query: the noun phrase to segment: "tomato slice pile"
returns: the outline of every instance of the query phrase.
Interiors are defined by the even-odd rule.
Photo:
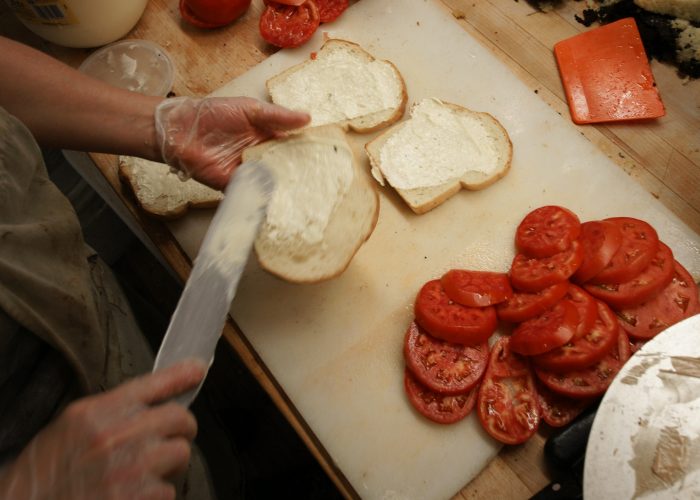
[[[406,364],[405,387],[408,399],[419,413],[440,424],[452,423],[465,418],[476,404],[479,421],[488,434],[506,444],[520,444],[536,433],[541,420],[552,427],[565,426],[606,391],[616,374],[634,352],[666,327],[700,312],[698,289],[690,273],[674,258],[672,250],[660,240],[654,228],[648,222],[626,216],[581,223],[575,213],[563,207],[545,206],[527,214],[517,228],[515,238],[516,255],[508,273],[453,269],[423,285],[414,302],[415,319],[405,334],[404,355]],[[488,342],[501,320],[513,326],[510,333],[497,337],[489,354]]]
[[[259,29],[261,36],[269,43],[281,48],[288,48],[297,47],[308,41],[316,31],[321,23],[331,22],[339,17],[349,6],[349,0],[264,0],[265,8],[260,18]]]

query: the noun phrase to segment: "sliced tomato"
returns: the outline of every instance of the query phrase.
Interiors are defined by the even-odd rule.
[[[584,255],[582,263],[578,270],[573,274],[573,279],[579,283],[584,283],[592,278],[603,270],[610,262],[615,253],[618,251],[622,242],[622,233],[619,227],[615,223],[608,221],[588,221],[581,224],[581,233],[579,240],[583,247],[583,251]]]
[[[570,284],[565,297],[576,306],[579,317],[579,321],[572,341],[587,334],[593,327],[598,317],[598,310],[595,299],[591,295],[581,288],[575,285]]]
[[[554,392],[573,398],[592,398],[602,395],[607,389],[618,372],[631,355],[629,339],[624,331],[620,328],[617,339],[612,348],[602,359],[595,364],[587,368],[560,373],[546,370],[537,366],[533,367],[537,376],[542,383]]]
[[[425,417],[439,424],[449,424],[454,423],[466,417],[471,411],[475,404],[478,392],[478,387],[475,387],[463,394],[447,395],[436,392],[426,387],[406,368],[404,378],[404,386],[409,400],[414,408]]]
[[[483,307],[493,305],[504,301],[511,297],[513,293],[508,276],[504,273],[453,269],[444,274],[440,281],[446,293],[451,300],[460,304],[471,307]]]
[[[551,307],[566,295],[569,285],[568,281],[563,281],[537,292],[529,293],[527,292],[515,291],[512,297],[506,301],[497,305],[496,309],[498,317],[503,321],[512,322],[522,322],[539,315]]]
[[[618,309],[637,306],[650,298],[668,285],[674,276],[674,259],[671,249],[663,243],[659,242],[657,253],[647,267],[630,281],[618,284],[588,284],[583,287],[592,295],[605,302],[612,307]]]
[[[652,338],[668,327],[688,317],[700,312],[700,306],[698,296],[698,289],[692,277],[684,267],[676,261],[674,265],[674,275],[670,283],[656,295],[641,305],[631,308],[620,309],[617,313],[622,327],[633,339],[646,340]]]
[[[515,257],[511,266],[510,274],[512,286],[521,291],[536,292],[560,282],[565,281],[577,270],[583,260],[583,248],[578,241],[574,241],[568,249],[553,256],[539,259],[529,257],[519,252]]]
[[[320,23],[320,15],[316,5],[312,0],[308,0],[299,6],[287,5],[272,2],[268,4],[260,18],[259,29],[262,37],[269,43],[281,48],[292,47],[297,47],[308,41],[317,29]]]
[[[594,284],[621,283],[630,281],[647,267],[657,252],[659,239],[657,234],[653,227],[646,222],[638,219],[627,217],[618,217],[606,219],[618,226],[622,234],[622,242],[618,250],[604,269],[589,280]]]
[[[495,330],[497,326],[497,317],[494,307],[472,308],[455,303],[449,299],[442,286],[440,280],[433,280],[426,283],[419,292],[414,305],[415,317],[417,323],[433,336],[446,341],[469,345],[477,345],[486,341]]]
[[[577,239],[580,233],[581,225],[577,216],[568,209],[558,206],[543,206],[527,214],[517,228],[515,238],[515,243],[517,251],[529,257],[540,258],[550,257],[568,249],[572,242]]]
[[[280,4],[292,6],[299,6],[309,0],[263,0],[264,5],[276,4]]]
[[[542,419],[549,425],[553,427],[562,427],[568,425],[591,404],[591,400],[579,398],[579,399],[570,398],[554,392],[549,389],[541,383],[537,383],[536,386]]]
[[[583,336],[573,339],[565,345],[546,353],[533,357],[533,363],[540,368],[561,373],[588,367],[600,361],[612,348],[618,338],[619,329],[617,319],[615,315],[606,304],[594,300],[596,311],[596,319],[592,328]]]
[[[573,337],[579,322],[579,317],[576,306],[570,300],[562,299],[549,310],[536,317],[526,321],[517,326],[512,333],[510,345],[512,351],[519,354],[531,356],[548,352],[567,343]]]
[[[407,367],[418,379],[421,383],[431,390],[445,394],[458,394],[467,392],[479,381],[485,371],[488,358],[488,344],[485,342],[476,346],[468,346],[447,342],[433,337],[419,327],[416,323],[412,322],[405,335],[404,348],[404,356]]]
[[[540,418],[539,406],[532,373],[528,365],[527,360],[510,350],[510,337],[501,337],[496,341],[491,352],[487,369],[479,389],[477,404],[480,422],[487,433],[500,442],[507,444],[518,444],[527,441],[538,429]]]
[[[334,21],[337,18],[349,7],[349,0],[312,0],[316,3],[319,10],[320,18],[320,22],[325,23]]]
[[[644,346],[648,340],[636,339],[630,337],[630,347],[632,356],[634,354]]]

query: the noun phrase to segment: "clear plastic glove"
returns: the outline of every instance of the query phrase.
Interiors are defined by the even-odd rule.
[[[168,164],[184,178],[192,177],[216,189],[224,189],[234,168],[240,164],[243,149],[268,139],[282,135],[286,131],[302,127],[310,121],[309,115],[255,99],[245,97],[196,99],[187,97],[165,99],[156,109],[155,122],[157,135],[163,159]]]
[[[197,386],[204,376],[206,368],[201,362],[188,361],[158,372],[131,380],[108,392],[80,399],[69,405],[62,414],[38,434],[13,462],[0,472],[0,498],[29,500],[158,499],[175,499],[175,488],[167,480],[185,471],[189,462],[191,441],[195,438],[197,427],[193,414],[178,404],[162,402]]]

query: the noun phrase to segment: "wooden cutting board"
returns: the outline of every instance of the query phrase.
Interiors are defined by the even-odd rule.
[[[239,327],[356,492],[363,498],[445,498],[457,492],[488,463],[500,447],[483,432],[474,416],[448,427],[431,424],[412,410],[403,393],[402,337],[412,317],[412,300],[421,285],[452,267],[506,271],[513,256],[513,233],[518,222],[529,210],[544,204],[561,204],[575,211],[583,220],[624,215],[648,219],[696,279],[700,276],[700,238],[578,132],[567,116],[559,116],[492,54],[465,32],[438,0],[389,0],[358,2],[338,22],[326,27],[329,35],[357,42],[377,57],[394,61],[408,85],[409,103],[431,96],[493,114],[505,125],[515,146],[511,173],[493,186],[481,192],[462,192],[435,210],[419,217],[408,210],[390,188],[381,189],[381,212],[376,230],[341,278],[311,286],[290,285],[270,276],[251,263],[246,271],[231,311]],[[301,49],[281,51],[218,90],[215,95],[246,95],[266,99],[264,80],[305,59],[323,43],[321,32]],[[195,256],[212,212],[193,212],[169,227],[190,258]],[[350,136],[357,151],[372,136]]]

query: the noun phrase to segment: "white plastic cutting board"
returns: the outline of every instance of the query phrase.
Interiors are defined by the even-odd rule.
[[[567,117],[559,116],[486,49],[461,28],[437,0],[365,0],[354,5],[336,23],[322,28],[332,36],[355,41],[379,58],[394,61],[408,85],[409,103],[431,96],[493,114],[505,125],[515,146],[511,173],[484,192],[462,192],[440,207],[420,217],[411,213],[390,188],[381,189],[381,216],[373,234],[341,277],[323,284],[302,286],[288,284],[266,274],[253,263],[248,267],[231,310],[237,324],[360,497],[371,499],[437,499],[450,497],[473,478],[495,455],[500,447],[482,431],[475,416],[450,427],[430,423],[412,410],[403,393],[402,338],[412,316],[412,300],[422,284],[452,267],[506,271],[513,256],[513,236],[516,225],[529,210],[544,204],[561,204],[575,211],[583,220],[622,215],[644,218],[653,224],[681,261],[697,279],[700,274],[700,238],[576,131]],[[217,91],[216,95],[245,95],[267,99],[264,80],[309,57],[322,43],[321,32],[301,49],[279,52]],[[212,212],[194,212],[169,226],[189,256],[195,256]],[[369,137],[353,136],[356,145],[364,143]]]

